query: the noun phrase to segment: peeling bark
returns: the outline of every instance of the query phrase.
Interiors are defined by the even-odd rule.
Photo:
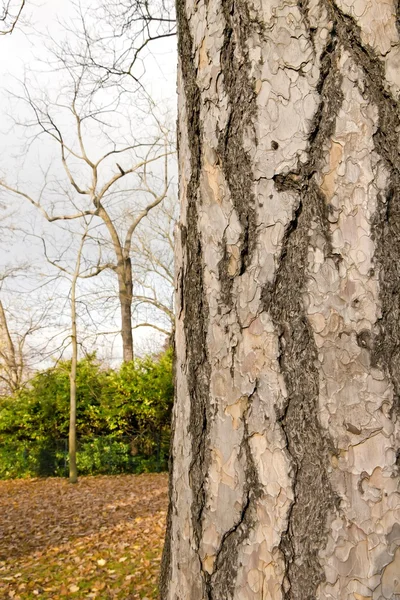
[[[380,282],[380,298],[382,306],[382,313],[379,323],[379,332],[374,341],[373,360],[388,372],[395,391],[393,409],[400,418],[400,262],[400,157],[399,152],[400,106],[399,101],[390,93],[385,77],[384,66],[372,49],[363,47],[360,29],[353,19],[336,8],[333,12],[333,17],[337,22],[343,44],[353,56],[356,63],[362,68],[365,78],[365,96],[378,108],[378,123],[373,138],[376,151],[383,160],[390,175],[388,185],[378,196],[378,205],[373,225],[373,236],[376,241],[375,262],[379,266]]]
[[[297,5],[259,0],[178,0],[180,75],[180,196],[182,209],[177,248],[176,397],[168,531],[162,573],[161,600],[391,600],[400,595],[400,529],[399,449],[400,429],[400,142],[400,45],[397,2],[299,0]]]

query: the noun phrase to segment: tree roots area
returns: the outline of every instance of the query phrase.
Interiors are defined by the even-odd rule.
[[[68,598],[79,600],[90,598],[102,600],[112,599],[131,600],[142,599],[154,600],[157,596],[157,584],[164,534],[167,505],[167,476],[163,474],[82,477],[75,486],[62,479],[48,479],[0,481],[0,600],[41,598],[54,600]]]

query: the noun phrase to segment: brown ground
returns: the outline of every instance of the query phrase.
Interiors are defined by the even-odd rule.
[[[162,548],[167,504],[167,476],[163,474],[144,474],[137,476],[131,475],[88,477],[82,477],[75,486],[62,479],[0,481],[0,598],[17,600],[38,598],[60,600],[65,598],[109,600],[157,599],[157,580]]]

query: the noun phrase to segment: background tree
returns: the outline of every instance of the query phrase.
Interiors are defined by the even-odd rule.
[[[2,301],[0,301],[0,379],[4,385],[6,390],[13,392],[19,388],[22,382],[24,373],[24,365],[23,348],[27,337],[31,332],[30,328],[20,336],[18,342],[13,339],[10,331],[6,314]],[[26,0],[15,2],[11,0],[6,0],[2,2],[0,10],[0,35],[6,35],[12,33],[20,19]],[[10,273],[1,274],[0,280],[1,284]],[[0,204],[0,209],[5,208]]]
[[[75,23],[68,27],[68,35],[65,42],[55,42],[58,56],[68,63],[70,68],[80,68],[84,66],[91,74],[92,80],[100,88],[113,89],[116,85],[119,89],[140,90],[146,94],[151,94],[152,82],[146,75],[150,65],[152,52],[161,47],[161,52],[165,51],[167,38],[176,38],[175,6],[173,0],[156,0],[112,1],[100,0],[95,5],[82,8],[81,2],[76,4],[76,11],[79,16],[79,26]]]
[[[146,216],[167,197],[170,184],[168,165],[169,158],[173,153],[169,130],[163,125],[151,100],[144,98],[136,122],[132,119],[122,93],[118,91],[112,96],[94,88],[85,67],[78,72],[65,68],[70,80],[56,94],[56,99],[51,99],[45,94],[42,98],[34,99],[29,84],[23,83],[23,94],[20,98],[30,110],[33,118],[24,124],[25,129],[32,132],[31,144],[44,135],[58,146],[60,165],[64,172],[64,179],[61,183],[59,172],[50,164],[43,174],[43,179],[35,197],[32,192],[27,193],[21,185],[0,181],[3,190],[23,199],[39,210],[48,222],[77,220],[86,216],[93,216],[104,226],[99,228],[99,240],[111,251],[107,261],[117,277],[123,351],[123,360],[127,362],[133,359],[132,312],[133,282],[131,257],[133,239]],[[93,146],[95,138],[100,138],[100,144]],[[108,237],[109,244],[102,241]],[[125,130],[121,134],[122,123]]]
[[[227,600],[339,598],[395,599],[400,593],[399,483],[400,305],[399,282],[400,249],[399,100],[400,73],[397,67],[400,44],[396,5],[361,1],[360,5],[326,1],[286,3],[178,0],[180,118],[179,125],[181,214],[177,255],[176,398],[169,520],[160,592],[163,600]]]
[[[79,355],[78,318],[77,304],[78,300],[78,294],[77,287],[79,279],[90,279],[97,276],[104,270],[109,268],[109,264],[101,264],[101,253],[99,253],[97,263],[93,266],[84,255],[84,249],[85,243],[90,239],[92,218],[85,218],[83,230],[81,234],[72,271],[62,264],[65,253],[65,249],[61,254],[61,258],[53,259],[49,256],[45,239],[42,239],[43,243],[45,256],[48,262],[60,272],[70,283],[70,331],[71,357],[69,376],[70,385],[69,394],[69,425],[68,438],[69,442],[68,446],[69,450],[69,479],[71,483],[76,483],[78,478],[77,463],[77,374]]]
[[[29,39],[34,46],[29,71],[22,79],[21,93],[12,96],[10,109],[13,135],[5,140],[7,148],[2,165],[5,182],[20,191],[28,192],[31,199],[38,202],[50,218],[64,216],[79,219],[80,215],[95,208],[74,187],[63,165],[51,125],[46,119],[50,117],[62,133],[65,146],[65,159],[76,184],[91,185],[91,167],[68,152],[72,149],[76,154],[81,152],[75,117],[70,109],[73,102],[81,122],[81,133],[89,159],[96,160],[111,150],[127,148],[133,141],[136,146],[131,152],[113,154],[102,162],[98,170],[101,183],[108,177],[125,170],[124,157],[129,160],[134,155],[135,164],[143,160],[153,144],[153,157],[165,142],[170,148],[172,137],[164,119],[166,108],[165,95],[175,91],[163,85],[162,112],[151,98],[160,98],[160,85],[154,85],[154,70],[159,59],[151,55],[153,50],[157,53],[157,35],[174,37],[175,22],[171,3],[162,2],[107,5],[100,0],[94,4],[84,0],[59,13],[67,20],[48,31],[38,41],[37,34],[30,30]],[[152,200],[140,177],[145,169],[114,182],[102,207],[108,211],[120,240],[112,241],[106,227],[98,227],[99,238],[110,265],[112,256],[116,269],[110,271],[110,277],[102,276],[98,291],[99,297],[107,295],[103,285],[106,280],[110,293],[107,304],[96,303],[102,314],[108,313],[110,323],[101,318],[103,335],[107,337],[107,348],[112,360],[121,355],[119,345],[112,332],[121,326],[116,319],[117,309],[125,314],[126,323],[131,311],[131,326],[143,328],[147,323],[163,333],[170,330],[171,296],[165,278],[160,287],[154,286],[155,278],[143,270],[144,261],[133,255],[143,244],[138,242],[143,236],[147,217],[140,220],[132,236],[130,257],[126,257],[127,225]],[[151,163],[146,172],[147,183],[158,196],[162,195],[164,181],[162,160]],[[19,211],[22,207],[3,189],[4,202]],[[30,221],[32,232],[40,224],[25,207],[24,219]],[[139,353],[149,330],[142,329],[137,335]],[[115,68],[109,79],[104,79],[103,65],[114,64]],[[124,257],[120,261],[114,252],[115,241]],[[130,260],[138,269],[133,278]],[[132,62],[129,76],[126,67],[128,58]],[[120,306],[115,302],[120,295],[125,309]],[[16,92],[15,78],[8,88]],[[138,298],[129,302],[130,290]],[[169,172],[173,175],[175,170],[173,160]],[[41,129],[37,116],[47,130]],[[132,334],[129,344],[133,355]],[[87,332],[95,341],[95,332]],[[164,66],[157,66],[159,74]],[[148,294],[150,305],[145,303]],[[160,334],[152,338],[160,340]],[[126,326],[124,332],[131,333]],[[117,285],[112,281],[114,275]]]
[[[12,394],[18,391],[27,382],[36,364],[45,357],[45,344],[31,341],[31,338],[43,330],[47,321],[48,325],[51,320],[50,312],[51,306],[45,303],[41,306],[36,303],[29,303],[23,298],[21,293],[16,293],[9,284],[17,279],[24,279],[29,277],[30,271],[29,265],[9,266],[2,267],[0,278],[0,395]]]
[[[0,380],[2,384],[0,387],[5,393],[13,393],[20,389],[28,378],[30,372],[28,360],[27,338],[41,328],[40,323],[43,317],[42,314],[37,322],[31,318],[29,324],[23,330],[19,329],[16,333],[11,331],[9,325],[9,318],[2,301],[0,299]]]
[[[174,233],[177,217],[178,207],[175,195],[171,195],[166,198],[160,206],[149,215],[141,230],[135,235],[132,251],[132,266],[135,273],[135,287],[133,291],[133,310],[137,317],[137,324],[134,328],[148,326],[160,331],[170,337],[174,327],[174,308],[173,304],[174,284]]]

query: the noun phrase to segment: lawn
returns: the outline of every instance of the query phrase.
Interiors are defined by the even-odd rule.
[[[167,506],[167,476],[163,474],[82,477],[75,486],[62,479],[0,481],[0,599],[58,599],[68,598],[79,600],[88,599],[152,600],[157,598],[157,581],[162,548]]]

